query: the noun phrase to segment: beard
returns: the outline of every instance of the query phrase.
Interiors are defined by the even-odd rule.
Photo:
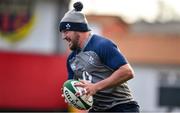
[[[79,38],[80,38],[79,34],[75,32],[74,35],[72,42],[71,40],[71,44],[70,48],[71,50],[75,50],[80,49],[79,42]]]

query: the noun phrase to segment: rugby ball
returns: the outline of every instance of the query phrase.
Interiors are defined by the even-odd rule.
[[[80,110],[88,110],[90,107],[91,109],[91,107],[93,103],[93,98],[91,95],[87,101],[86,99],[87,94],[86,96],[85,94],[78,97],[74,94],[78,93],[76,92],[80,92],[84,89],[81,87],[77,87],[73,85],[76,83],[81,81],[75,80],[66,80],[68,81],[64,82],[63,89],[63,93],[66,100],[69,104],[76,108]]]

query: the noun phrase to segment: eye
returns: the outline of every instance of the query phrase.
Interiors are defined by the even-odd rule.
[[[60,32],[65,33],[67,32],[67,30],[63,30]]]

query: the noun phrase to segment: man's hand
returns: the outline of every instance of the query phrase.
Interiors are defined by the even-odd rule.
[[[91,95],[92,97],[95,93],[96,95],[96,93],[98,90],[98,89],[95,84],[88,82],[89,81],[80,80],[80,83],[76,83],[75,86],[78,87],[83,87],[81,88],[85,89],[80,92],[76,93],[77,96],[80,96],[86,94],[87,95],[86,100],[88,100]]]

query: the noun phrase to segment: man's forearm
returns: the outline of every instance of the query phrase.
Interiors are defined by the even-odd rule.
[[[125,65],[121,67],[113,73],[112,74],[112,75],[105,79],[99,82],[98,82],[95,84],[98,91],[101,90],[105,89],[110,88],[119,84],[121,84],[129,80],[130,79],[132,79],[134,75],[134,73],[130,65],[128,64]]]

